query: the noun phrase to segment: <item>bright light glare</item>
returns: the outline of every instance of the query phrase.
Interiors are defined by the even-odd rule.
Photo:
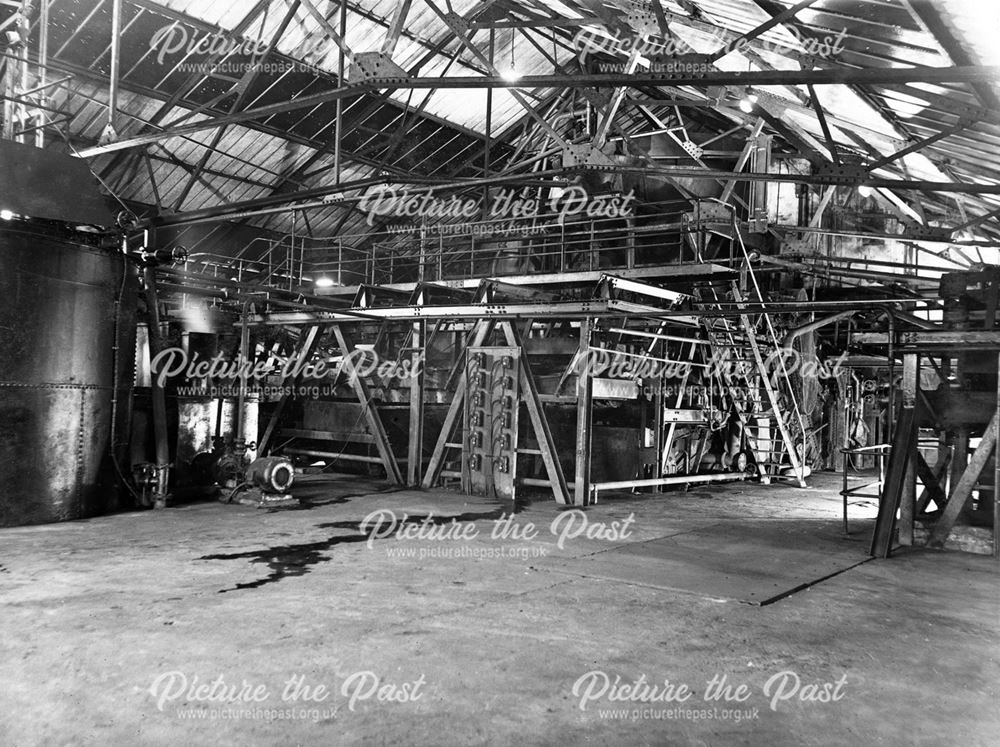
[[[331,287],[335,285],[334,281],[330,278],[326,276],[322,276],[315,279],[315,283],[314,283],[317,288],[324,288]]]
[[[752,88],[748,86],[745,91],[745,94],[739,103],[739,108],[745,113],[753,113],[754,105],[758,103],[759,98]]]
[[[12,211],[5,209],[0,210],[0,219],[7,221],[11,221],[14,217],[14,213]]]
[[[520,72],[512,65],[508,68],[500,70],[500,77],[504,80],[512,83],[518,81],[522,76]]]
[[[857,190],[860,196],[866,198],[870,197],[873,193],[873,189],[871,187],[864,185],[860,185]]]

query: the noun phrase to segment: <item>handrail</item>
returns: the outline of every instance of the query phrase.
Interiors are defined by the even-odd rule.
[[[715,228],[718,221],[701,221],[701,211],[685,200],[642,205],[646,213],[618,218],[574,216],[559,224],[551,214],[513,222],[509,219],[415,224],[383,231],[318,237],[290,234],[271,239],[256,237],[232,256],[210,253],[191,254],[189,269],[209,276],[233,272],[237,279],[280,286],[290,291],[323,275],[340,284],[459,280],[482,276],[501,276],[526,272],[559,272],[640,267],[657,264],[682,264],[700,261],[697,241],[687,241],[686,235]]]

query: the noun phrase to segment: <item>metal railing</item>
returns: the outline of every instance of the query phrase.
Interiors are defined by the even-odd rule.
[[[299,236],[284,236],[277,240],[256,239],[245,246],[234,257],[216,253],[202,252],[191,254],[185,264],[185,270],[208,277],[215,277],[243,283],[251,283],[266,287],[278,287],[290,291],[302,286],[309,279],[306,275],[303,238]]]
[[[346,235],[327,240],[309,240],[306,254],[311,274],[336,278],[340,284],[459,280],[468,278],[566,272],[700,262],[703,243],[697,238],[702,226],[687,202],[660,206],[643,206],[656,214],[558,223],[554,220],[544,223],[536,219],[515,224],[508,220],[402,225],[389,228],[390,238],[370,243],[366,249],[357,248],[371,235]]]
[[[470,278],[591,271],[661,265],[679,265],[705,261],[706,231],[715,225],[701,219],[697,206],[684,201],[643,206],[643,215],[557,222],[553,216],[520,221],[502,220],[423,224],[418,223],[389,226],[374,242],[372,233],[319,237],[289,235],[273,240],[258,238],[245,245],[234,257],[208,253],[191,254],[185,269],[203,276],[292,290],[311,287],[321,277],[338,286],[463,280]],[[731,247],[724,257],[711,259],[725,264],[732,261]]]

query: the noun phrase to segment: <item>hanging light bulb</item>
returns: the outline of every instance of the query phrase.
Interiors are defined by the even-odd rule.
[[[517,81],[521,78],[521,74],[514,66],[512,62],[510,68],[504,68],[500,70],[500,77],[505,81],[512,83]]]
[[[508,82],[515,82],[521,78],[521,73],[517,70],[515,62],[514,37],[513,29],[511,34],[510,55],[510,60],[509,67],[500,70],[500,75],[502,79]]]
[[[320,288],[326,288],[334,286],[335,282],[329,277],[324,275],[316,278],[314,282],[315,287]]]
[[[739,103],[739,108],[746,113],[752,113],[753,110],[759,99],[757,95],[750,86],[746,87],[744,96]]]

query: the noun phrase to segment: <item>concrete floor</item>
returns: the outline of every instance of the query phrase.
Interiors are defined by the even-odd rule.
[[[748,588],[763,581],[743,567],[765,561],[794,576],[814,533],[816,553],[841,541],[847,556],[863,560],[869,535],[840,536],[838,478],[817,474],[810,490],[731,483],[657,496],[608,497],[587,512],[588,526],[635,517],[624,540],[578,537],[559,546],[549,527],[559,512],[548,502],[534,503],[513,518],[512,528],[540,527],[535,539],[491,539],[492,517],[498,506],[448,492],[372,492],[372,487],[356,481],[303,485],[311,507],[270,513],[247,507],[206,503],[58,525],[0,530],[0,662],[0,743],[5,745],[68,744],[312,745],[593,744],[995,745],[1000,731],[998,644],[1000,601],[997,563],[990,558],[953,552],[914,551],[857,566],[764,607],[742,603],[713,592],[746,577]],[[640,583],[588,576],[591,557],[629,577],[631,556],[613,549],[662,537],[713,536],[711,527],[747,521],[748,531],[766,519],[798,530],[797,549],[784,539],[754,558],[721,536],[702,572],[696,547],[682,575],[687,587],[702,573],[704,592],[648,583],[650,561]],[[380,507],[417,516],[460,517],[453,530],[475,526],[479,537],[366,541],[356,523]],[[632,683],[644,675],[658,690],[600,692],[601,674],[573,687],[591,671]],[[706,681],[723,677],[743,702],[705,699]],[[663,681],[690,689],[687,701],[670,703]],[[732,567],[719,569],[729,547]],[[517,557],[495,557],[501,548]]]

